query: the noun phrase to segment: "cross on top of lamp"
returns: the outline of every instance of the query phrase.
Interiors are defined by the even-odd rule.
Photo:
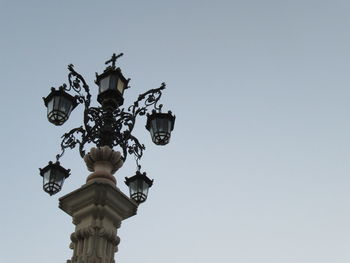
[[[128,87],[130,79],[125,78],[120,68],[116,66],[116,60],[124,54],[120,52],[119,56],[113,53],[112,58],[105,62],[107,66],[101,75],[96,73],[95,82],[99,88],[97,100],[102,106],[92,107],[90,89],[83,77],[76,72],[72,63],[68,67],[68,85],[64,84],[57,89],[52,88],[50,94],[43,99],[47,110],[47,119],[56,126],[62,125],[68,120],[71,113],[80,103],[84,105],[83,125],[73,129],[63,135],[61,145],[61,153],[56,155],[56,163],[51,162],[44,168],[39,170],[43,180],[43,189],[51,195],[60,191],[64,180],[70,172],[60,165],[59,161],[67,148],[72,149],[79,145],[80,156],[85,157],[85,145],[91,143],[99,147],[107,146],[111,148],[118,147],[121,151],[121,158],[124,162],[128,155],[133,155],[136,161],[137,169],[136,175],[130,178],[126,178],[126,183],[129,187],[131,198],[138,203],[144,202],[147,198],[148,188],[151,187],[153,181],[148,178],[145,173],[140,172],[141,167],[139,162],[146,147],[132,134],[137,117],[147,115],[146,129],[150,132],[153,143],[160,145],[165,145],[169,142],[176,118],[170,111],[162,114],[162,105],[158,103],[166,86],[163,82],[159,88],[153,89],[139,95],[138,99],[130,106],[126,108],[121,108],[124,102],[124,92]],[[75,96],[68,93],[74,92]]]
[[[97,99],[100,104],[104,107],[108,107],[109,106],[114,108],[123,105],[124,100],[123,96],[124,90],[129,86],[127,86],[130,79],[126,79],[121,72],[121,68],[115,68],[116,60],[124,54],[120,53],[117,57],[114,52],[111,59],[105,62],[106,65],[113,63],[105,69],[103,73],[99,75],[96,72],[96,79],[95,83],[99,86],[99,93]]]

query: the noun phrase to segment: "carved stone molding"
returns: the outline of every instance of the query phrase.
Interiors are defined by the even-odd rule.
[[[121,153],[112,149],[106,145],[102,147],[96,148],[95,147],[91,148],[90,152],[84,156],[84,160],[86,164],[89,171],[94,172],[87,177],[87,182],[100,181],[105,181],[111,183],[116,184],[116,180],[113,175],[123,164],[121,157]]]
[[[137,204],[125,195],[117,188],[105,182],[96,181],[87,184],[61,198],[59,207],[73,218],[73,223],[76,225],[75,230],[71,235],[71,240],[70,247],[73,251],[73,257],[66,263],[115,263],[114,256],[118,249],[117,247],[121,239],[117,235],[117,230],[120,226],[122,221],[136,214],[137,208]]]
[[[71,262],[105,262],[107,263],[114,262],[114,255],[117,250],[117,247],[121,239],[116,234],[117,230],[115,228],[111,229],[107,229],[104,227],[94,226],[90,225],[90,226],[80,229],[75,232],[71,234],[71,240],[72,242],[70,246],[74,250],[73,256]]]

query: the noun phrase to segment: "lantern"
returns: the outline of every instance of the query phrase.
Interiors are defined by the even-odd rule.
[[[130,192],[130,196],[135,202],[139,204],[145,201],[146,201],[148,193],[149,188],[153,185],[153,180],[150,180],[146,175],[146,173],[142,173],[138,171],[137,170],[136,175],[135,175],[129,178],[125,177],[125,183],[129,188]]]
[[[118,107],[122,105],[124,101],[123,95],[124,91],[127,87],[128,81],[122,74],[120,68],[115,68],[115,66],[108,66],[105,70],[101,75],[96,75],[96,79],[95,83],[99,86],[99,92],[97,100],[103,106],[112,106],[113,108]]]
[[[171,131],[173,130],[175,121],[175,116],[172,115],[170,111],[167,113],[156,112],[155,109],[151,114],[147,114],[147,120],[146,129],[150,132],[152,140],[156,145],[164,145],[168,144],[171,136]]]
[[[43,178],[43,190],[51,195],[53,195],[60,191],[64,182],[65,179],[70,175],[70,171],[69,169],[67,170],[61,166],[59,162],[54,163],[50,161],[48,165],[41,169],[40,167],[40,174]]]
[[[47,108],[47,117],[50,122],[58,126],[62,125],[69,117],[72,111],[77,105],[77,99],[64,91],[64,85],[57,90],[53,88],[51,89],[51,93],[45,98],[43,98],[45,105]]]

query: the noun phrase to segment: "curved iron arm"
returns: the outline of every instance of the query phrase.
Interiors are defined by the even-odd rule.
[[[81,157],[84,157],[85,153],[84,146],[87,142],[90,142],[91,134],[92,134],[91,127],[89,124],[89,116],[88,112],[92,110],[92,108],[90,108],[91,98],[90,88],[89,87],[82,75],[75,71],[73,63],[68,65],[69,72],[68,77],[69,88],[65,83],[62,87],[67,91],[73,90],[78,94],[77,99],[79,103],[84,104],[84,123],[85,129],[81,126],[82,127],[75,128],[70,131],[62,136],[61,149],[61,153],[56,156],[57,161],[62,157],[64,153],[67,148],[73,149],[78,143]],[[77,139],[74,134],[78,134],[76,133],[81,133],[81,139]],[[82,93],[82,89],[86,93],[84,94]]]
[[[147,112],[148,107],[153,106],[155,110],[161,110],[162,106],[161,103],[159,106],[157,105],[162,95],[162,90],[164,90],[166,86],[163,82],[160,87],[156,89],[152,89],[144,93],[139,95],[138,100],[133,103],[133,105],[129,106],[127,112],[123,109],[118,116],[119,117],[116,121],[117,123],[121,123],[126,129],[119,143],[114,146],[119,145],[123,150],[123,155],[122,157],[125,162],[127,157],[127,153],[133,154],[136,160],[137,165],[140,169],[139,161],[143,155],[143,151],[145,150],[145,146],[139,142],[139,140],[131,134],[135,126],[137,116],[144,116]],[[139,105],[143,102],[143,106]]]
[[[81,127],[75,128],[68,132],[63,135],[62,136],[63,139],[61,143],[61,153],[56,155],[56,159],[58,162],[60,158],[64,155],[65,149],[69,148],[71,149],[75,148],[75,147],[78,143],[80,147],[79,147],[82,158],[85,154],[85,152],[83,149],[84,142],[84,138],[86,133],[82,126]],[[82,140],[77,139],[74,135],[76,133],[81,133]]]
[[[78,73],[74,70],[74,65],[69,63],[68,68],[69,72],[68,76],[69,88],[65,90],[69,91],[72,89],[77,93],[78,93],[80,98],[85,105],[85,108],[88,108],[90,106],[91,98],[90,89],[82,75]],[[83,88],[86,94],[86,98],[81,92],[82,88]],[[81,86],[80,81],[83,85]]]

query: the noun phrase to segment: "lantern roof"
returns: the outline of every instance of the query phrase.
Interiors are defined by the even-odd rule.
[[[121,53],[118,55],[117,56],[114,52],[112,56],[113,57],[104,63],[108,66],[107,66],[102,74],[100,74],[96,73],[96,78],[95,82],[98,86],[101,79],[109,75],[111,75],[115,74],[123,80],[126,84],[126,89],[127,87],[127,85],[130,80],[131,79],[126,79],[123,75],[120,68],[115,66],[116,62],[119,57],[123,56],[123,53]],[[109,65],[108,64],[112,63]]]
[[[168,113],[157,112],[156,110],[153,110],[151,114],[147,114],[147,118],[146,129],[149,130],[150,130],[151,126],[151,121],[152,121],[157,118],[168,118],[171,122],[171,131],[173,130],[176,117],[174,114],[173,116],[171,111],[168,111]]]
[[[59,90],[57,90],[53,87],[52,86],[51,91],[49,95],[45,98],[43,97],[44,102],[46,107],[47,107],[49,102],[50,102],[53,97],[58,96],[62,96],[66,98],[71,101],[73,106],[72,110],[78,105],[77,98],[77,96],[74,96],[74,97],[66,92],[65,93],[65,89],[66,85],[64,84],[57,89]]]
[[[128,187],[130,183],[136,180],[141,179],[146,182],[149,186],[150,188],[153,184],[153,180],[149,179],[146,175],[146,172],[141,173],[140,171],[136,171],[136,175],[133,176],[129,178],[127,177],[125,177],[125,183]]]
[[[109,75],[114,75],[112,74],[118,75],[118,77],[122,79],[122,81],[126,83],[127,85],[129,81],[130,81],[130,79],[126,79],[122,73],[120,68],[118,66],[118,68],[110,66],[108,66],[104,71],[104,72],[100,74],[96,73],[96,78],[95,82],[98,86],[100,82],[100,80]],[[127,86],[126,84],[126,88]]]
[[[70,174],[70,169],[66,169],[60,165],[60,162],[56,161],[54,164],[51,160],[45,168],[39,168],[40,172],[40,175],[43,177],[46,172],[51,169],[56,169],[60,171],[64,174],[65,174],[65,178],[68,178]]]

